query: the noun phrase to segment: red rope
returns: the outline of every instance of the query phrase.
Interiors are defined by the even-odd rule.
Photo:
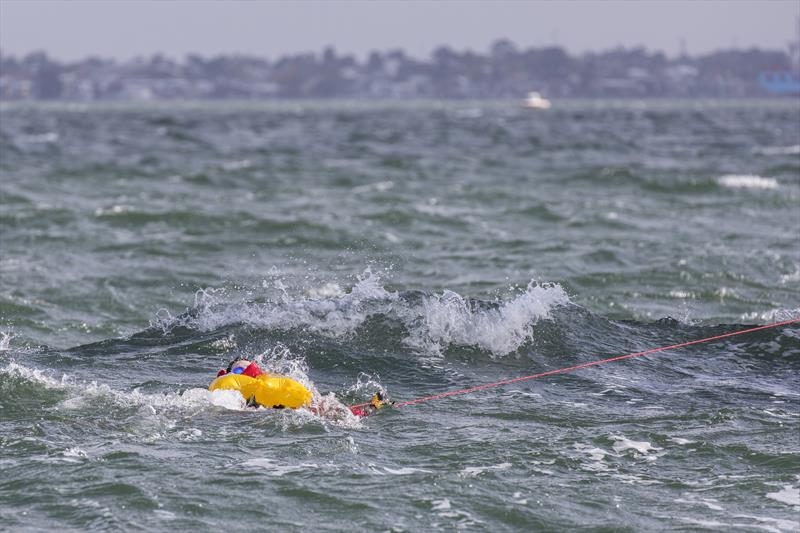
[[[602,364],[641,356],[721,339],[800,322],[800,318],[785,321],[738,331],[672,345],[664,347],[655,348],[639,352],[599,360],[563,368],[477,386],[419,398],[394,404],[396,408],[413,405],[446,397],[470,393],[485,389],[567,372]],[[369,402],[350,406],[351,409],[367,406]]]

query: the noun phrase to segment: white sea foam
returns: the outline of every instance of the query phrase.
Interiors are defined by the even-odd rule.
[[[271,476],[280,477],[289,474],[311,470],[317,470],[320,466],[315,463],[304,463],[292,465],[290,464],[279,464],[276,460],[268,458],[252,458],[241,463],[242,466],[247,467],[256,468],[266,474]]]
[[[762,529],[775,531],[775,528],[780,531],[797,532],[800,528],[800,522],[793,520],[789,520],[777,518],[743,514],[736,514],[731,516],[734,518],[741,518],[754,521],[759,522],[758,527]],[[764,524],[771,524],[776,527],[773,528]]]
[[[797,521],[774,519],[744,515],[733,515],[732,518],[747,518],[748,522],[724,522],[712,520],[705,520],[686,517],[676,517],[679,521],[709,529],[713,529],[723,531],[730,531],[734,529],[757,530],[772,533],[796,532],[799,525]],[[756,520],[766,523],[754,523],[749,520]],[[767,525],[771,522],[774,525]]]
[[[8,351],[10,348],[11,339],[13,338],[13,334],[10,332],[0,332],[0,351]]]
[[[252,167],[254,165],[250,160],[245,159],[241,160],[228,161],[224,162],[219,166],[224,170],[229,171],[233,171],[245,169]]]
[[[721,176],[717,181],[720,185],[731,188],[767,189],[777,189],[780,183],[774,178],[764,177],[756,175],[738,175],[733,174]]]
[[[94,214],[98,217],[113,215],[117,215],[129,212],[132,208],[129,206],[117,204],[108,207],[100,207],[95,210]]]
[[[211,404],[215,406],[231,410],[244,410],[246,407],[246,402],[244,398],[238,391],[228,390],[216,390],[212,392],[202,389],[191,389],[185,392],[183,396],[198,397],[201,399],[208,398]]]
[[[774,309],[766,311],[754,311],[740,315],[740,319],[744,322],[751,322],[755,321],[764,322],[778,322],[800,318],[800,307],[796,308],[790,309]]]
[[[657,451],[662,449],[654,446],[649,442],[645,441],[634,441],[620,435],[612,435],[611,439],[615,441],[612,447],[618,454],[629,450],[633,450],[642,455],[646,455],[652,451]]]
[[[641,476],[632,474],[612,474],[611,476],[612,478],[620,480],[621,483],[628,484],[651,485],[657,484],[661,484],[661,482],[657,480],[651,479],[647,479]]]
[[[342,297],[346,294],[339,284],[330,282],[321,286],[308,289],[307,294],[312,299],[318,299]]]
[[[21,143],[28,144],[42,144],[57,143],[60,137],[57,132],[45,132],[47,133],[38,134],[24,135],[17,138]]]
[[[211,342],[210,346],[218,350],[224,350],[229,351],[237,347],[238,345],[233,335],[227,335],[229,336]]]
[[[49,388],[62,389],[67,387],[67,377],[65,376],[58,380],[37,369],[27,367],[11,361],[4,368],[0,369],[0,372],[4,373],[13,377],[27,380]]]
[[[394,244],[401,242],[402,240],[401,238],[391,232],[387,231],[383,233],[386,240]]]
[[[351,334],[366,319],[373,308],[378,312],[398,298],[396,293],[387,291],[380,284],[378,278],[367,271],[349,293],[327,298],[321,293],[312,294],[312,298],[291,299],[282,284],[275,286],[284,292],[280,302],[254,303],[230,303],[225,300],[228,293],[221,289],[205,289],[197,292],[192,312],[176,317],[163,309],[150,324],[166,331],[174,327],[181,326],[210,331],[230,324],[241,323],[256,327],[288,329],[301,326],[307,330],[336,337]]]
[[[432,471],[420,468],[406,467],[394,469],[387,467],[382,467],[386,472],[393,475],[408,475],[418,473],[432,473]]]
[[[795,283],[800,281],[800,266],[795,266],[795,270],[791,273],[780,275],[780,281],[782,284],[791,283]]]
[[[669,292],[669,296],[674,298],[681,299],[692,299],[696,298],[695,294],[690,291],[676,290],[672,290]]]
[[[61,461],[69,463],[81,463],[89,457],[86,451],[78,447],[72,447],[65,450],[61,453]]]
[[[220,390],[211,392],[204,388],[191,388],[183,392],[145,393],[137,389],[130,391],[119,391],[103,383],[81,381],[65,374],[58,379],[41,370],[9,362],[0,372],[50,389],[63,391],[68,395],[60,402],[59,407],[68,411],[80,410],[95,402],[111,403],[118,408],[142,408],[154,415],[175,411],[193,411],[214,408],[252,412],[242,395],[236,391]],[[347,428],[361,428],[361,419],[353,414],[332,392],[322,396],[307,376],[305,365],[302,360],[291,361],[285,354],[276,356],[274,361],[263,363],[268,370],[281,372],[305,384],[312,393],[312,404],[310,410],[304,409],[277,411],[261,409],[278,415],[277,420],[284,429],[319,422]]]
[[[449,498],[431,500],[431,510],[435,512],[440,517],[448,520],[447,527],[443,524],[431,521],[429,529],[434,530],[452,529],[459,531],[476,529],[476,525],[483,523],[474,517],[467,511],[454,508]]]
[[[604,450],[597,447],[593,447],[578,443],[574,445],[574,448],[579,451],[588,455],[592,461],[599,462],[603,461],[603,460],[608,453]]]
[[[717,500],[709,498],[698,498],[691,496],[688,498],[680,498],[673,500],[676,503],[682,503],[694,505],[700,505],[705,507],[711,510],[718,511],[724,511],[724,508],[717,503]]]
[[[779,491],[767,493],[766,497],[789,505],[800,506],[800,488],[794,487],[790,485],[784,485]]]
[[[569,301],[567,295],[559,285],[540,285],[530,284],[524,292],[513,299],[502,303],[495,309],[474,309],[465,298],[452,291],[425,297],[420,309],[414,309],[419,315],[410,321],[411,334],[405,343],[428,352],[439,353],[450,344],[480,347],[498,356],[511,353],[532,337],[534,324],[539,320],[551,318],[551,312],[556,306],[565,304]]]
[[[432,510],[437,511],[447,510],[451,509],[451,504],[449,499],[443,498],[444,499],[436,500],[432,500]]]
[[[506,470],[512,467],[512,464],[504,462],[496,465],[469,467],[464,468],[461,472],[462,475],[467,476],[477,476],[485,472],[489,471]]]
[[[384,192],[389,190],[393,188],[395,184],[391,181],[383,181],[354,187],[351,191],[355,194],[360,194],[374,192]]]
[[[779,146],[763,147],[755,151],[761,154],[770,156],[789,155],[800,155],[800,145],[791,145],[787,146]]]
[[[439,355],[450,345],[474,346],[500,356],[513,352],[532,337],[536,321],[551,318],[553,309],[570,302],[565,292],[558,284],[532,284],[512,298],[492,305],[479,305],[452,291],[405,298],[384,288],[377,276],[367,270],[348,293],[334,283],[307,291],[302,297],[291,297],[281,282],[274,286],[282,292],[279,301],[262,303],[244,302],[230,302],[227,291],[220,289],[209,289],[198,291],[192,311],[176,317],[162,309],[150,323],[167,331],[180,326],[209,331],[228,325],[240,323],[262,328],[290,329],[300,327],[307,331],[335,338],[350,336],[371,316],[382,315],[400,322],[408,332],[403,341],[409,347],[428,354]]]

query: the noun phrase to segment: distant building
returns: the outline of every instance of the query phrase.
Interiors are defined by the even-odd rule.
[[[701,56],[672,58],[643,48],[622,48],[573,56],[558,47],[520,49],[508,40],[497,41],[486,54],[439,47],[428,60],[412,58],[399,50],[371,53],[366,61],[338,54],[330,47],[320,54],[308,53],[282,57],[272,61],[262,57],[234,55],[205,58],[193,54],[179,61],[159,55],[122,62],[94,57],[63,64],[40,52],[18,58],[0,53],[0,100],[120,101],[235,99],[258,100],[287,98],[496,99],[521,99],[532,89],[540,90],[551,98],[754,97],[800,94],[800,39],[787,50],[722,50]]]
[[[800,73],[789,71],[777,71],[775,72],[762,72],[758,77],[760,85],[769,93],[775,95],[782,95],[791,96],[800,95]]]
[[[760,85],[770,94],[784,96],[791,96],[800,95],[800,17],[797,18],[797,33],[795,42],[789,43],[789,52],[790,70],[785,70],[781,69],[773,71],[766,71],[759,74],[758,79]]]

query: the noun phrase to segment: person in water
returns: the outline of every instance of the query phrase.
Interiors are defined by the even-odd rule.
[[[231,361],[226,368],[218,370],[216,378],[208,388],[213,391],[218,389],[239,391],[249,406],[260,406],[280,409],[305,407],[310,405],[312,398],[312,393],[301,383],[289,377],[263,371],[256,362],[238,358]]]
[[[217,377],[229,374],[242,374],[254,378],[259,375],[264,373],[256,363],[245,359],[234,359],[228,364],[227,369],[220,369],[217,374]]]
[[[234,359],[228,365],[226,369],[220,369],[217,373],[217,378],[230,374],[236,375],[239,374],[253,378],[263,375],[266,377],[282,377],[262,371],[256,362],[252,362],[246,359]],[[373,396],[369,403],[349,407],[351,411],[355,416],[364,417],[375,412],[385,406],[389,406],[395,403],[384,398],[380,392],[376,392]],[[248,405],[253,406],[259,405],[255,398],[246,396]],[[318,412],[316,408],[306,405],[309,410],[315,413]],[[283,405],[272,405],[272,407],[283,408]],[[298,383],[297,386],[303,386]]]

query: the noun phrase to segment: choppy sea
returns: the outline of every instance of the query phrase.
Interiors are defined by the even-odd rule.
[[[381,390],[398,402],[800,317],[800,100],[761,101],[570,101],[536,113],[511,102],[83,104],[1,104],[0,116],[0,530],[433,531],[798,531],[800,527],[800,326],[795,324],[394,409],[359,420],[345,408]],[[320,413],[246,408],[237,394],[206,391],[216,372],[234,357],[256,358],[266,368],[291,375],[312,388]]]

